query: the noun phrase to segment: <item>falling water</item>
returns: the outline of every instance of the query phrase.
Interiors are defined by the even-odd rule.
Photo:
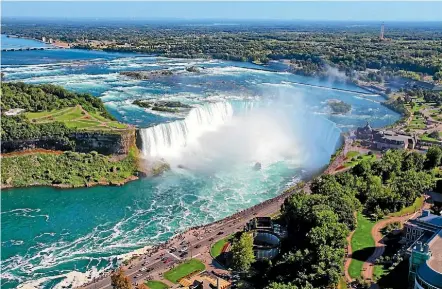
[[[195,140],[203,133],[207,131],[214,130],[219,126],[222,125],[232,117],[233,113],[233,109],[230,103],[226,102],[213,103],[203,104],[191,110],[187,117],[183,120],[162,124],[140,130],[140,134],[142,139],[142,152],[145,157],[162,157],[176,154],[179,149],[183,147],[188,143]]]

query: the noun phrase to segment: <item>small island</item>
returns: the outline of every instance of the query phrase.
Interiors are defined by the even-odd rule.
[[[146,71],[142,70],[144,71],[121,71],[120,74],[134,79],[141,80],[146,80],[172,76],[175,74],[170,70],[160,70]]]
[[[328,104],[331,109],[333,114],[344,114],[348,113],[351,109],[351,105],[346,103],[342,101],[336,100],[330,100],[329,99]]]
[[[179,101],[163,101],[147,100],[143,100],[140,99],[133,101],[133,104],[143,108],[152,109],[150,110],[156,111],[173,113],[177,113],[192,108],[192,106],[183,103]]]

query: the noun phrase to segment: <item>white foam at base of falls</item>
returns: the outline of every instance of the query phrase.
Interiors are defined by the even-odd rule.
[[[175,155],[179,153],[179,149],[185,147],[188,143],[196,141],[204,132],[215,130],[233,117],[233,109],[230,103],[226,102],[216,102],[203,104],[193,108],[185,119],[168,123],[161,124],[140,130],[140,134],[142,141],[142,153],[144,157],[165,157]]]

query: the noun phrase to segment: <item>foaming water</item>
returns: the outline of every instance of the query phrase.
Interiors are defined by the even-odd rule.
[[[202,104],[197,107],[192,109],[188,115],[184,120],[161,124],[148,128],[140,129],[140,133],[143,143],[142,152],[145,157],[163,157],[172,155],[178,153],[179,149],[186,146],[188,142],[193,142],[205,132],[218,129],[217,127],[224,124],[227,120],[231,119],[233,112],[232,106],[227,102],[218,102],[214,103]]]
[[[2,52],[2,65],[6,80],[59,84],[76,91],[89,92],[102,99],[110,112],[119,120],[141,127],[143,156],[164,158],[173,168],[159,177],[138,180],[121,187],[101,187],[60,190],[52,188],[32,188],[7,190],[1,193],[2,228],[1,281],[2,288],[60,288],[64,286],[79,285],[109,268],[116,266],[119,258],[126,258],[135,250],[163,242],[185,228],[214,221],[278,195],[288,184],[292,184],[328,162],[338,143],[340,132],[364,124],[368,119],[375,128],[392,123],[400,117],[378,103],[379,98],[334,90],[293,84],[299,82],[356,90],[360,89],[346,84],[331,83],[281,72],[253,70],[260,67],[252,64],[205,60],[186,60],[128,54],[73,50]],[[180,101],[193,106],[187,115],[169,115],[155,114],[131,103],[136,99],[148,99]],[[120,75],[122,70],[148,70],[169,69],[178,72],[173,77],[139,81]],[[340,99],[352,105],[352,111],[346,115],[331,115],[327,105],[328,99]],[[185,68],[192,65],[201,67],[201,73],[188,73]],[[252,169],[257,161],[262,164],[261,170]]]

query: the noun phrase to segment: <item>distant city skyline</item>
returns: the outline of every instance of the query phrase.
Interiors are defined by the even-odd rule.
[[[109,19],[114,18],[133,20],[181,19],[204,20],[216,19],[233,20],[268,20],[347,21],[442,21],[442,1],[428,2],[350,2],[346,1],[340,2],[325,1],[299,2],[191,2],[184,1],[172,2],[132,2],[98,1],[94,2],[76,1],[43,2],[37,1],[2,1],[2,18],[54,18],[77,19],[86,18]]]

